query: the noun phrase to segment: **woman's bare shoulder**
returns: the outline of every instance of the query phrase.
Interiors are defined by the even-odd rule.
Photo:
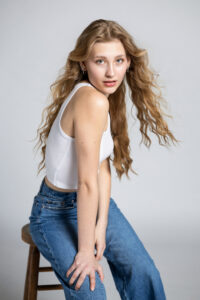
[[[106,96],[101,92],[94,87],[92,86],[81,86],[77,91],[74,96],[74,108],[81,109],[83,106],[88,108],[89,109],[93,109],[91,108],[97,109],[102,106],[107,110],[109,110],[109,102]]]

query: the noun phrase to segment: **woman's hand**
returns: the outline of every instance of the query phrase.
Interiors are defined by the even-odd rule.
[[[97,221],[97,223],[95,229],[95,244],[97,252],[95,258],[97,259],[95,260],[100,260],[102,258],[104,251],[106,247],[106,230],[107,224],[103,222]]]
[[[90,279],[90,287],[92,291],[95,289],[95,271],[97,271],[99,275],[102,282],[103,282],[104,276],[102,267],[97,261],[95,258],[94,253],[86,251],[79,251],[76,255],[73,263],[66,273],[66,277],[68,277],[71,272],[74,271],[73,275],[70,279],[69,284],[73,284],[73,283],[79,275],[79,278],[76,284],[75,288],[76,290],[80,288],[85,279],[86,275],[89,275]]]

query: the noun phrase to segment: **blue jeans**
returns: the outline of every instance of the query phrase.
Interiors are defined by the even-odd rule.
[[[89,299],[100,300],[106,300],[106,294],[105,287],[101,280],[96,270],[95,275],[95,287],[94,291],[90,291],[90,277],[87,275],[79,290],[74,290],[79,277],[75,280],[73,284],[69,286],[69,281],[73,272],[66,278],[66,272],[72,264],[77,253],[78,246],[77,213],[77,192],[63,192],[57,191],[48,187],[43,179],[38,193],[34,198],[30,218],[30,232],[34,242],[43,256],[50,262],[55,274],[63,287],[66,299],[89,300]],[[108,217],[108,223],[106,231],[106,248],[104,252],[104,256],[107,260],[109,266],[117,289],[122,300],[166,300],[163,286],[158,269],[156,268],[155,264],[132,227],[118,207],[113,198],[110,198]]]

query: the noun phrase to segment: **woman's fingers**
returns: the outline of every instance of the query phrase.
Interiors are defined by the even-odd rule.
[[[97,248],[97,252],[95,257],[98,261],[99,260],[102,258],[105,248],[103,247],[104,248],[99,249],[101,248]]]
[[[80,275],[75,287],[76,290],[80,288],[84,281],[87,274],[84,272],[83,271],[81,275]],[[89,275],[90,279],[90,289],[93,291],[95,288],[95,272],[91,272]]]
[[[102,257],[100,253],[97,253],[96,258],[97,260],[101,260]]]
[[[90,287],[92,291],[95,289],[95,272],[94,271],[90,273]]]
[[[87,274],[81,273],[81,276],[80,274],[79,279],[76,284],[75,289],[78,290],[81,286],[85,279],[86,275]]]
[[[66,273],[66,277],[69,277],[70,273],[75,270],[73,269],[76,269],[77,265],[74,263],[73,263]]]
[[[77,290],[80,288],[83,283],[87,274],[90,278],[90,288],[93,292],[95,288],[95,271],[97,271],[102,282],[104,278],[102,266],[96,261],[95,260],[94,256],[88,257],[87,255],[80,253],[78,253],[75,258],[75,261],[67,271],[66,273],[66,277],[69,277],[70,273],[74,271],[71,278],[70,277],[69,283],[70,285],[74,283],[74,281],[78,278],[75,288]]]
[[[100,264],[97,270],[97,271],[102,282],[103,282],[104,276],[103,271],[101,266]]]
[[[79,289],[84,281],[87,274],[86,270],[80,270],[80,268],[76,270],[72,276],[69,282],[70,285],[73,284],[77,277],[79,276],[79,278],[76,284],[75,288],[76,290]],[[95,288],[95,271],[91,271],[89,274],[90,280],[90,289],[93,291]],[[101,265],[97,270],[98,273],[102,282],[103,282],[104,276]]]
[[[77,269],[75,270],[77,271],[75,271],[70,279],[69,283],[70,285],[74,283],[74,282],[81,272],[81,269],[79,268]],[[81,277],[80,275],[79,279]]]
[[[75,287],[76,290],[80,288],[84,281],[87,274],[84,272],[82,272],[81,275],[80,275]],[[93,291],[95,288],[95,272],[91,272],[89,275],[90,279],[90,289]],[[71,279],[70,280],[71,282]]]
[[[101,253],[101,248],[99,247],[97,247],[97,250],[96,257],[99,261]]]

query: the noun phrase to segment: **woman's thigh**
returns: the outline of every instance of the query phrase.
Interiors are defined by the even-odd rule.
[[[88,275],[86,276],[84,281],[79,290],[74,290],[78,279],[78,277],[71,286],[68,282],[73,274],[73,271],[67,279],[66,274],[67,271],[73,263],[78,250],[78,237],[77,214],[77,203],[73,201],[56,201],[50,197],[37,195],[34,199],[34,201],[30,217],[30,232],[33,240],[44,257],[51,263],[52,267],[58,276],[66,286],[66,289],[71,289],[70,295],[82,293],[93,293],[90,289],[90,280]],[[105,288],[100,279],[99,274],[95,271],[96,280],[95,289],[97,293],[102,291],[102,296],[105,292]],[[105,299],[104,296],[100,299]]]

